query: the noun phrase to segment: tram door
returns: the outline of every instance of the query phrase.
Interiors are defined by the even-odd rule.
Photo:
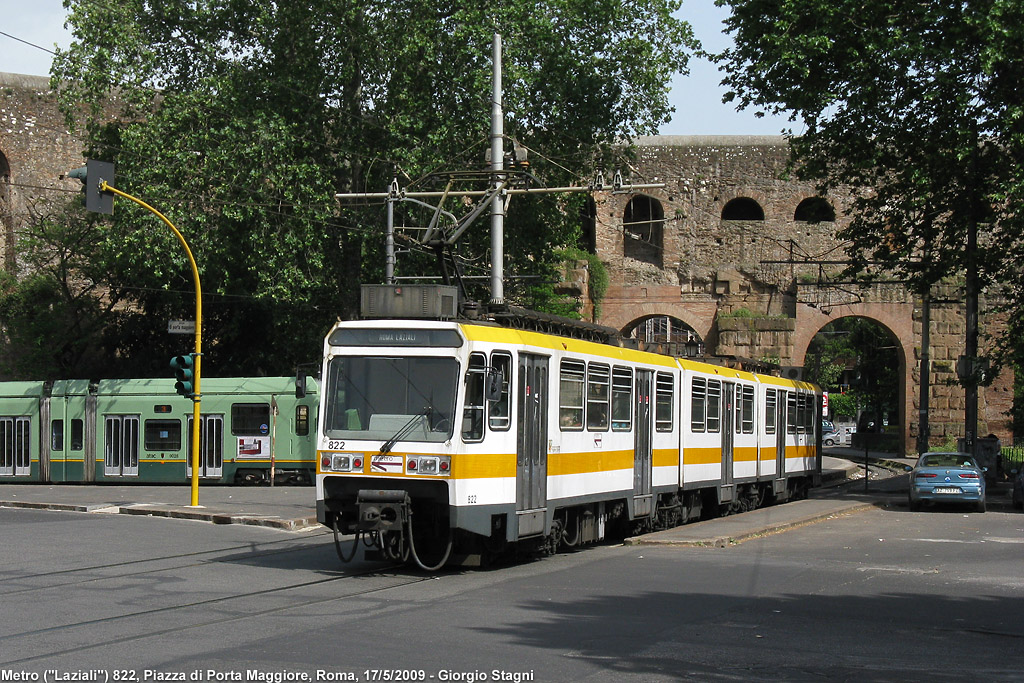
[[[653,372],[649,370],[637,369],[635,380],[635,411],[634,470],[634,518],[651,516],[653,508],[652,483],[652,394]]]
[[[776,410],[776,475],[774,489],[775,494],[783,493],[786,489],[785,469],[786,465],[786,440],[788,431],[787,418],[788,392],[779,389]]]
[[[734,471],[734,439],[735,411],[735,384],[730,382],[723,382],[722,393],[722,420],[721,424],[722,436],[721,449],[722,455],[721,462],[722,466],[720,502],[728,502],[734,500],[735,496]]]
[[[517,502],[518,538],[545,533],[547,468],[548,370],[548,357],[529,354],[520,354],[518,368],[518,427],[517,450]]]
[[[140,417],[136,415],[117,415],[109,414],[104,416],[104,476],[137,476],[139,472]]]
[[[223,476],[223,415],[200,415],[200,437],[199,476],[203,478],[219,478]],[[192,454],[193,450],[192,435],[193,417],[189,417],[186,438],[188,445],[187,449],[186,476],[190,478],[192,474]]]
[[[11,476],[20,476],[29,475],[31,470],[31,419],[26,416],[0,417],[0,475]]]

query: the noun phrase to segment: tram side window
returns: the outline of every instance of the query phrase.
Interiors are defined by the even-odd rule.
[[[309,406],[305,405],[296,405],[295,422],[296,436],[307,436],[310,430],[309,423]]]
[[[671,431],[673,427],[673,416],[672,411],[674,400],[674,378],[672,374],[660,372],[656,376],[656,390],[655,421],[656,431]]]
[[[587,371],[587,426],[589,430],[600,431],[607,431],[609,424],[609,417],[610,395],[609,389],[610,381],[610,368],[607,364],[589,363]]]
[[[633,400],[632,396],[633,384],[633,374],[631,368],[614,367],[612,375],[612,430],[617,431],[631,431]]]
[[[181,421],[177,419],[146,419],[144,427],[144,443],[146,451],[179,451],[181,447]]]
[[[754,431],[755,412],[754,389],[753,385],[744,385],[740,387],[739,395],[740,411],[740,419],[736,423],[736,429],[737,433],[752,434]]]
[[[491,364],[493,369],[501,373],[502,381],[501,394],[499,400],[489,404],[489,425],[492,430],[501,431],[507,431],[511,427],[510,414],[510,406],[511,366],[512,368],[511,355],[506,353],[496,353],[491,355]]]
[[[64,447],[64,421],[61,419],[56,419],[51,421],[50,447],[52,451],[63,451]]]
[[[71,438],[70,449],[73,451],[80,451],[84,449],[84,420],[80,419],[71,419]]]
[[[560,429],[564,431],[573,431],[582,430],[584,417],[584,398],[585,364],[579,361],[563,360],[560,367],[559,398],[559,421]]]
[[[806,422],[807,408],[806,395],[802,394],[797,394],[797,433],[805,433],[806,429]]]
[[[254,404],[244,403],[232,404],[231,415],[232,422],[231,433],[236,436],[264,436],[269,434],[270,414],[270,405],[265,403]]]
[[[483,353],[474,353],[470,355],[469,367],[465,378],[466,384],[465,406],[463,412],[463,427],[462,432],[464,441],[479,441],[483,439],[484,431],[485,382],[486,358]]]
[[[787,401],[787,432],[791,434],[797,433],[797,418],[798,414],[797,401],[797,396],[795,392],[788,392]]]
[[[767,389],[765,403],[765,418],[766,434],[776,434],[777,399],[777,390],[773,389]]]
[[[720,380],[709,380],[707,390],[707,431],[710,433],[717,433],[720,431],[721,419],[721,395],[722,389]]]
[[[696,432],[706,432],[706,426],[707,381],[703,378],[693,377],[691,384],[691,431]]]

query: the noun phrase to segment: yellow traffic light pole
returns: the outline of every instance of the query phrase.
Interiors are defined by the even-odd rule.
[[[199,272],[193,255],[186,241],[178,229],[161,213],[143,201],[111,186],[104,179],[99,182],[99,192],[110,192],[134,202],[156,215],[171,229],[188,256],[192,271],[196,294],[194,369],[194,379],[192,443],[191,507],[198,507],[200,439],[200,419],[201,397],[200,387],[202,300]]]

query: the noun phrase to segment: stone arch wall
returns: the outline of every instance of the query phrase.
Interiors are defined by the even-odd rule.
[[[901,378],[897,400],[899,425],[902,429],[903,453],[912,453],[916,445],[916,430],[911,434],[910,423],[916,419],[917,400],[914,395],[914,364],[919,356],[915,341],[913,322],[915,308],[914,300],[901,302],[866,302],[837,306],[829,313],[823,312],[820,307],[813,307],[806,304],[798,304],[793,345],[793,365],[802,366],[812,339],[823,327],[843,317],[862,317],[882,325],[890,334],[897,348],[898,372]]]
[[[63,117],[57,109],[55,97],[50,89],[48,78],[5,73],[0,73],[0,153],[6,158],[9,168],[8,222],[0,233],[0,263],[9,270],[16,270],[15,243],[20,230],[33,213],[44,213],[49,205],[65,201],[80,189],[79,181],[62,179],[68,171],[83,164],[83,141],[69,130]]]
[[[788,173],[789,150],[785,138],[765,136],[644,137],[638,140],[635,174],[645,182],[664,182],[665,188],[645,191],[661,201],[665,209],[664,268],[656,269],[630,261],[621,250],[621,225],[616,223],[629,196],[595,193],[597,253],[608,269],[612,284],[602,302],[600,323],[620,329],[646,315],[668,315],[684,321],[703,338],[710,354],[775,361],[783,365],[802,365],[811,339],[826,323],[845,315],[858,315],[882,323],[898,340],[902,379],[899,401],[904,445],[912,449],[916,442],[921,326],[919,300],[899,285],[881,285],[858,291],[817,285],[820,276],[840,267],[818,263],[844,259],[843,242],[835,236],[849,221],[845,214],[856,197],[840,188],[822,196],[812,184],[792,179]],[[955,302],[932,314],[930,417],[933,443],[963,434],[963,390],[955,380],[955,362],[964,345],[963,307]],[[1008,411],[1012,405],[1013,373],[1005,372],[979,394],[980,433],[994,432],[1007,444],[1011,439]],[[721,211],[727,201],[742,196],[757,200],[766,214],[763,221],[722,221]],[[834,221],[796,221],[795,212],[801,202],[814,196],[826,200],[837,213]]]

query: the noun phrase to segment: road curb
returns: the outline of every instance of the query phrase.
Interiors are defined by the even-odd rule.
[[[283,530],[297,530],[317,526],[318,522],[315,516],[296,518],[285,518],[212,511],[192,510],[177,508],[153,507],[146,504],[120,507],[119,512],[128,515],[160,517],[208,522],[214,524],[236,524],[267,527]]]
[[[288,518],[198,510],[170,507],[159,507],[159,504],[142,504],[122,505],[108,502],[89,504],[77,504],[44,502],[0,500],[0,507],[88,513],[113,513],[140,516],[158,517],[199,521],[215,524],[238,524],[265,527],[288,531],[294,531],[319,526],[316,515],[296,518]]]
[[[85,504],[48,503],[25,501],[0,501],[0,507],[47,510],[57,511],[90,512],[96,512],[102,510],[107,510],[111,507],[111,503]]]
[[[623,541],[623,545],[655,545],[681,547],[707,547],[722,548],[741,543],[750,539],[772,534],[842,516],[878,508],[875,503],[861,503],[853,506],[836,509],[783,522],[769,523],[761,527],[737,534],[726,536],[717,536],[698,539],[653,538],[658,534],[628,538]]]

